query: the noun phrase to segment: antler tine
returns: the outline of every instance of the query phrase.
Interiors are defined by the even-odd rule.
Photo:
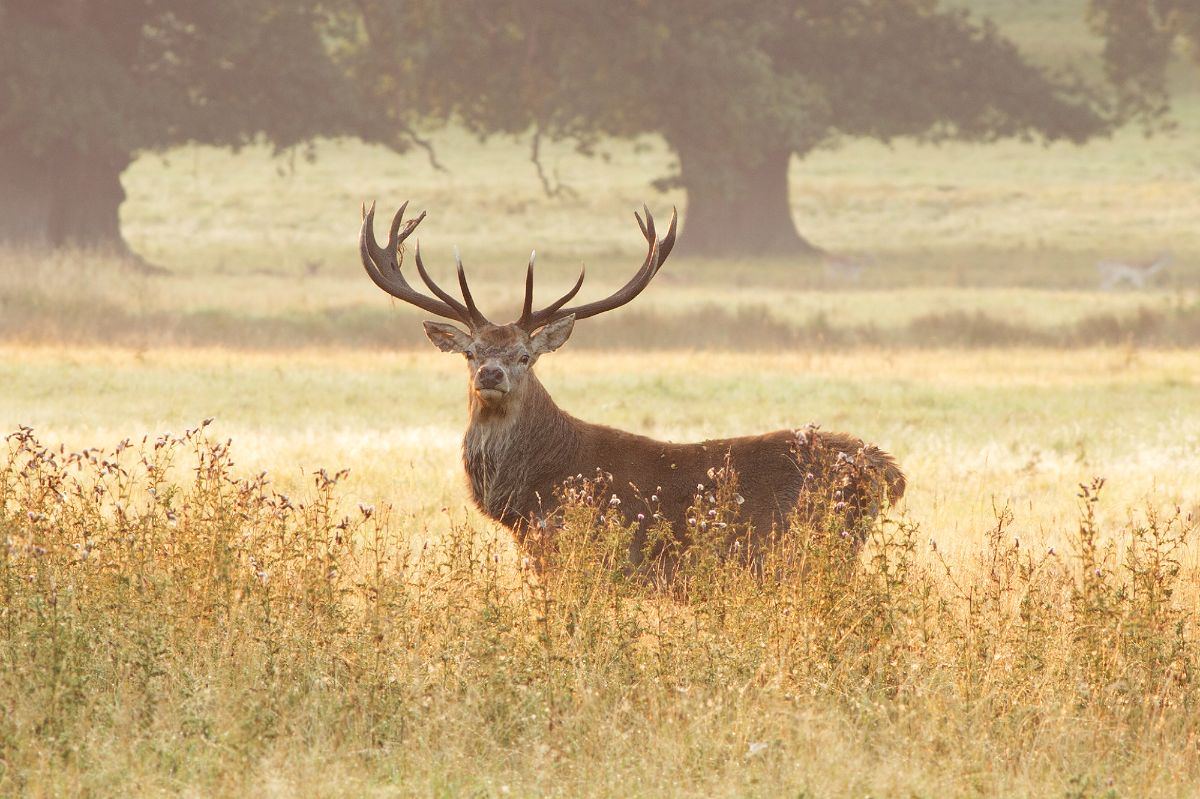
[[[411,234],[426,216],[427,212],[423,211],[416,217],[405,222],[402,219],[408,204],[408,200],[400,206],[394,217],[389,232],[389,249],[399,253],[399,247]],[[404,227],[401,231],[401,223]]]
[[[646,216],[646,222],[644,225],[641,218],[635,210],[635,216],[642,230],[643,235],[648,241],[652,241],[656,239],[656,233],[653,216],[647,206],[643,204],[643,210]]]
[[[367,210],[364,205],[363,223],[360,232],[360,252],[364,266],[372,280],[384,290],[392,294],[391,288],[380,264],[391,266],[394,261],[380,247],[374,236],[374,221],[375,205],[373,201],[371,207]]]
[[[528,263],[524,297],[521,315],[516,324],[521,327],[525,327],[530,322],[532,318],[533,280],[533,273],[536,256],[536,250],[531,251],[531,256]]]
[[[573,314],[578,321],[621,306],[629,302],[643,291],[659,270],[675,243],[677,227],[677,210],[673,208],[667,235],[661,240],[657,239],[652,214],[644,207],[646,215],[645,223],[635,211],[635,217],[650,247],[645,260],[633,277],[619,290],[607,298],[583,305],[569,308],[561,307],[581,288],[583,277],[582,271],[578,282],[568,295],[545,309],[532,314],[527,329],[534,329],[557,319]]]
[[[463,264],[457,247],[455,247],[455,257],[457,269],[457,274],[460,287],[466,306],[467,310],[470,315],[473,325],[478,326],[490,323],[478,309],[474,302],[473,298],[469,289]]]
[[[400,227],[403,221],[403,216],[409,201],[405,201],[399,208],[393,218],[389,231],[389,250],[395,250],[401,241],[399,235]]]
[[[573,298],[580,291],[586,275],[586,267],[581,266],[581,272],[574,285],[568,292],[545,308],[533,313],[526,319],[519,320],[519,325],[530,332],[556,319],[567,315],[567,313],[558,313],[559,309]]]
[[[421,294],[413,289],[402,274],[398,260],[398,247],[416,228],[427,215],[424,211],[417,217],[404,224],[403,215],[408,203],[401,206],[390,226],[387,250],[382,249],[374,236],[374,224],[375,202],[368,209],[364,208],[362,227],[360,231],[360,252],[362,261],[367,274],[378,287],[390,295],[414,305],[430,313],[470,325],[471,319],[465,308],[434,299]],[[419,249],[418,245],[418,267],[420,268]]]
[[[677,209],[673,207],[667,235],[660,242],[658,268],[666,260],[674,246],[676,238],[677,218]],[[635,212],[637,220],[644,236],[649,243],[655,234],[653,218],[648,208],[644,205],[644,209],[649,224],[643,224],[640,216]]]
[[[659,269],[667,259],[675,244],[677,235],[677,209],[673,206],[667,234],[660,242],[659,263]]]
[[[438,285],[431,277],[427,271],[421,257],[420,247],[418,241],[415,254],[415,259],[419,275],[427,287],[439,298],[459,314],[460,320],[471,326],[475,325],[474,318],[469,309]]]

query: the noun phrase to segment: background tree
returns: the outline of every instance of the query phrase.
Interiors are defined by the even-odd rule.
[[[534,130],[534,148],[543,136],[576,139],[587,150],[602,136],[662,135],[678,159],[678,172],[657,182],[681,185],[689,197],[681,247],[694,254],[722,255],[795,254],[814,251],[792,224],[787,183],[788,162],[844,135],[887,139],[904,135],[982,140],[1023,134],[1078,141],[1108,129],[1111,123],[1079,81],[1032,66],[990,23],[974,21],[961,11],[942,11],[934,0],[768,0],[732,3],[727,0],[560,0],[503,0],[485,5],[466,0],[366,1],[368,29],[405,32],[388,52],[392,83],[415,86],[407,100],[428,117],[460,120],[482,135]]]
[[[586,151],[604,136],[662,135],[677,157],[678,171],[655,182],[682,186],[689,195],[682,249],[709,255],[797,254],[814,250],[792,224],[787,177],[789,162],[843,136],[892,137],[906,135],[984,140],[1013,134],[1080,140],[1110,127],[1115,117],[1099,112],[1096,99],[1075,80],[1034,67],[990,25],[939,7],[935,0],[611,0],[498,0],[484,5],[470,0],[208,0],[0,0],[0,239],[29,243],[107,245],[124,250],[119,228],[120,174],[136,155],[190,142],[236,147],[261,136],[284,149],[320,136],[349,134],[402,147],[417,140],[408,121],[459,122],[481,135],[533,132],[534,154],[544,137],[573,139]]]
[[[1194,0],[1091,0],[1089,9],[1092,26],[1105,38],[1104,60],[1109,79],[1118,88],[1123,114],[1129,117],[1140,117],[1150,128],[1163,123],[1171,105],[1168,87],[1168,69],[1176,42],[1182,42],[1189,49],[1193,60],[1200,64],[1200,5]]]
[[[355,89],[325,42],[352,29],[357,20],[335,2],[267,0],[0,0],[0,231],[0,239],[31,245],[98,245],[127,251],[119,229],[118,210],[124,196],[119,175],[138,154],[190,142],[237,147],[261,136],[283,149],[318,136],[350,133],[383,140],[397,140],[403,135],[364,114]]]

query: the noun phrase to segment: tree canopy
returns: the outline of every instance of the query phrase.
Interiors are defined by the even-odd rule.
[[[927,0],[554,0],[404,0],[0,0],[0,237],[35,243],[121,243],[116,210],[123,196],[118,176],[136,155],[188,142],[238,146],[261,137],[284,149],[319,136],[353,135],[401,148],[416,140],[410,125],[455,122],[483,135],[533,133],[534,138],[574,139],[585,151],[605,136],[661,135],[677,157],[677,171],[646,180],[683,186],[688,196],[681,250],[695,254],[748,256],[813,252],[792,223],[787,175],[789,162],[841,137],[991,139],[1010,135],[1082,141],[1153,105],[1164,56],[1136,32],[1196,38],[1197,17],[1190,0],[1092,0],[1092,21],[1106,37],[1111,74],[1126,88],[1117,106],[1075,77],[1034,65],[990,23]]]
[[[0,173],[0,238],[31,243],[121,243],[115,212],[123,196],[118,176],[137,154],[191,142],[237,147],[261,135],[283,149],[321,135],[350,134],[385,140],[395,134],[362,113],[364,104],[326,41],[326,35],[349,24],[337,3],[253,0],[0,0]]]
[[[1140,119],[1152,126],[1161,121],[1171,106],[1166,77],[1175,42],[1182,41],[1190,48],[1193,60],[1200,64],[1200,5],[1193,0],[1090,0],[1089,15],[1092,27],[1104,37],[1104,60],[1109,79],[1118,89],[1123,115]]]
[[[482,134],[535,130],[537,135],[576,139],[586,148],[599,137],[661,133],[678,158],[679,173],[665,178],[686,188],[688,203],[682,246],[692,254],[747,255],[802,252],[808,248],[793,226],[788,203],[787,168],[792,155],[802,156],[840,136],[867,136],[885,140],[898,136],[950,137],[977,140],[1017,135],[1081,141],[1110,127],[1097,96],[1078,80],[1034,66],[989,23],[925,0],[769,0],[735,3],[718,0],[618,0],[612,2],[511,0],[481,5],[467,0],[414,0],[405,4],[375,3],[375,27],[414,32],[392,49],[396,71],[408,71],[417,92],[408,99],[427,116],[457,117]]]

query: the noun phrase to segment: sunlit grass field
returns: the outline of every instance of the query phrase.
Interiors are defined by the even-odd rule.
[[[0,450],[0,795],[295,796],[662,796],[1183,798],[1200,795],[1200,491],[1200,94],[1196,73],[1177,68],[1178,128],[1147,140],[1134,130],[1080,147],[1009,141],[985,145],[845,142],[791,165],[793,211],[801,232],[831,253],[865,256],[872,265],[852,279],[818,261],[673,259],[633,305],[587,323],[537,370],[560,406],[579,417],[678,442],[807,425],[852,432],[896,454],[910,488],[855,557],[802,527],[758,578],[698,548],[688,589],[669,599],[624,575],[614,544],[624,535],[577,509],[550,574],[533,575],[505,532],[471,507],[458,454],[466,416],[465,365],[425,342],[418,312],[386,298],[364,276],[356,254],[360,202],[378,199],[381,218],[406,199],[430,213],[418,234],[435,275],[450,281],[453,245],[461,249],[477,298],[491,317],[516,316],[528,250],[538,249],[538,298],[566,288],[586,262],[585,300],[623,284],[645,253],[631,212],[645,201],[661,220],[677,204],[686,230],[686,197],[648,188],[672,167],[661,141],[607,142],[592,160],[561,144],[544,149],[546,169],[571,192],[546,198],[521,141],[479,142],[456,130],[434,136],[442,172],[420,152],[399,155],[345,140],[316,143],[314,160],[252,146],[235,154],[196,146],[138,160],[125,176],[124,228],[133,250],[164,271],[152,275],[99,253],[0,252],[0,432],[14,431]],[[1076,4],[1020,4],[979,2],[1044,60],[1096,69]],[[1172,264],[1146,287],[1100,291],[1097,259],[1149,257],[1167,249]]]
[[[1014,504],[1030,539],[1053,545],[1074,525],[1077,485],[1099,475],[1110,481],[1103,518],[1120,518],[1142,499],[1200,507],[1194,488],[1200,481],[1200,358],[1196,351],[1025,350],[748,354],[665,352],[651,354],[571,352],[545,357],[538,370],[561,406],[580,417],[679,442],[807,425],[854,432],[898,455],[913,487],[904,507],[943,546],[971,548],[993,519],[993,505]],[[394,503],[424,533],[444,534],[454,523],[482,524],[469,505],[458,452],[466,419],[466,371],[461,359],[435,352],[309,351],[249,353],[204,349],[9,348],[0,356],[0,417],[7,430],[26,423],[47,439],[75,448],[182,429],[213,416],[215,434],[235,440],[238,464],[249,471],[268,470],[276,483],[292,491],[319,468],[352,470],[345,486],[358,501]]]
[[[1200,561],[1195,543],[1200,467],[1200,357],[1195,350],[960,349],[779,353],[565,351],[546,358],[538,369],[561,405],[580,415],[675,441],[816,423],[861,434],[895,452],[911,478],[908,495],[855,559],[798,529],[765,582],[699,551],[686,599],[668,599],[620,574],[620,532],[577,516],[544,578],[525,568],[507,533],[470,509],[459,461],[465,371],[459,359],[428,351],[196,349],[10,345],[0,348],[0,419],[8,429],[31,424],[46,449],[23,434],[9,437],[0,472],[6,554],[0,573],[4,601],[0,789],[13,794],[362,796],[942,796],[1191,797],[1197,788]],[[1098,476],[1108,480],[1093,503],[1080,492]]]
[[[10,436],[0,452],[0,524],[5,534],[0,622],[0,790],[14,795],[863,796],[1189,797],[1197,791],[1200,564],[1195,546],[1200,432],[1196,351],[1083,350],[867,351],[834,354],[560,353],[544,361],[543,378],[564,407],[591,418],[678,440],[815,421],[863,434],[896,452],[911,477],[908,498],[876,528],[860,556],[820,530],[796,527],[760,577],[698,545],[685,593],[671,599],[622,574],[623,530],[596,523],[594,506],[577,506],[543,577],[526,568],[506,533],[469,510],[456,449],[463,419],[462,364],[441,354],[326,350],[264,351],[9,346],[0,350],[0,420],[35,426]]]

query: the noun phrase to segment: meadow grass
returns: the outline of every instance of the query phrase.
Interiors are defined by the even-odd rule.
[[[1076,486],[1100,475],[1110,482],[1101,520],[1114,523],[1145,499],[1193,508],[1200,471],[1200,407],[1194,401],[1200,380],[1200,356],[1194,351],[1089,350],[885,351],[769,355],[703,352],[594,353],[568,348],[541,361],[538,372],[561,406],[579,417],[678,442],[753,433],[808,424],[856,433],[898,455],[914,487],[905,502],[906,512],[948,551],[971,550],[993,517],[993,504],[1020,507],[1023,537],[1053,546],[1076,516]],[[255,472],[267,469],[280,487],[293,491],[317,468],[352,470],[343,487],[355,501],[392,503],[419,528],[438,536],[475,517],[465,491],[458,451],[465,422],[465,369],[460,360],[434,351],[386,353],[345,349],[250,353],[213,349],[126,350],[106,348],[10,347],[0,349],[0,430],[29,425],[48,441],[79,449],[104,441],[177,430],[211,416],[216,434],[236,440],[239,466]]]
[[[0,528],[3,532],[0,698],[0,786],[6,793],[175,795],[944,796],[1185,797],[1196,791],[1198,633],[1194,611],[1200,575],[1188,548],[1197,530],[1193,515],[1151,510],[1107,529],[1094,516],[1103,486],[1095,481],[1082,491],[1078,519],[1061,551],[1037,549],[1013,535],[1014,513],[1001,508],[975,552],[954,558],[924,544],[924,530],[900,517],[876,525],[861,556],[830,530],[800,526],[767,551],[758,577],[703,539],[687,551],[691,566],[674,599],[625,574],[627,531],[597,519],[597,505],[586,499],[570,506],[543,576],[535,575],[503,539],[465,525],[416,546],[410,528],[383,505],[348,506],[337,496],[344,474],[316,470],[301,493],[279,494],[265,477],[234,468],[235,451],[201,427],[79,453],[46,446],[26,428],[8,437],[0,468]]]

